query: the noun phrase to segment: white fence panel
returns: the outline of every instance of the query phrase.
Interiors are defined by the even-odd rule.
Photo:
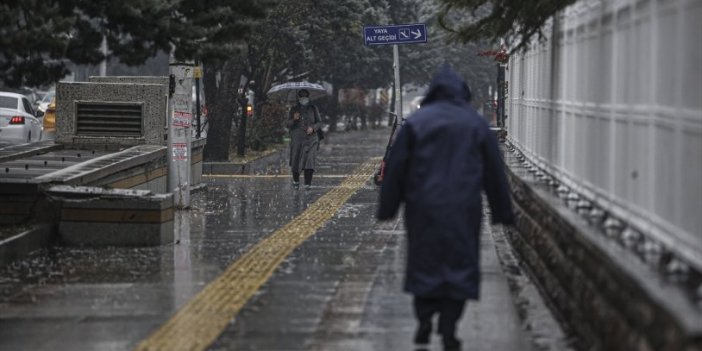
[[[702,66],[702,0],[583,0],[570,7],[550,25],[548,40],[542,44],[536,44],[528,53],[511,57],[508,74],[511,86],[507,107],[510,140],[534,162],[601,206],[690,260],[702,262]]]

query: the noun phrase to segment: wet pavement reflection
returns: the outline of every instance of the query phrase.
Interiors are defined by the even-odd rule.
[[[174,223],[176,232],[174,245],[145,248],[73,248],[60,246],[35,252],[28,257],[0,270],[0,350],[131,350],[254,246],[301,214],[325,194],[336,187],[362,163],[383,153],[390,129],[383,129],[329,135],[320,151],[320,165],[311,190],[294,189],[285,169],[277,170],[283,176],[206,177],[207,190],[192,194],[192,210],[176,212]],[[256,293],[210,346],[209,350],[410,350],[415,326],[409,297],[401,291],[404,262],[404,237],[400,220],[378,223],[374,219],[377,190],[369,176],[367,182],[314,234],[284,258],[271,277]],[[489,236],[483,235],[485,282],[482,302],[468,307],[460,332],[471,350],[524,350],[530,348],[523,334]],[[437,339],[431,349],[440,349]]]

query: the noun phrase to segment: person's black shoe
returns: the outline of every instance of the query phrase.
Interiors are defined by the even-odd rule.
[[[450,337],[452,338],[445,338],[443,339],[443,343],[444,351],[460,351],[461,349],[461,344],[460,340],[454,337]]]
[[[420,323],[420,324],[416,332],[414,339],[415,344],[420,345],[425,345],[429,344],[432,327],[431,323],[430,322],[428,323]]]

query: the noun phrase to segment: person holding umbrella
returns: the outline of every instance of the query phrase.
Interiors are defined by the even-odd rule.
[[[296,189],[299,188],[299,182],[300,174],[304,172],[304,181],[305,189],[310,189],[312,178],[316,164],[316,160],[319,144],[319,140],[317,131],[322,128],[322,121],[317,107],[310,102],[310,95],[307,89],[300,89],[297,94],[297,102],[290,110],[288,114],[287,127],[290,134],[290,155],[289,162],[293,178],[293,185]]]

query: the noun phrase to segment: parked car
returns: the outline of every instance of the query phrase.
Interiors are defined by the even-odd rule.
[[[41,101],[38,105],[37,110],[37,116],[41,116],[45,113],[48,106],[54,98],[55,96],[55,90],[49,90],[44,96]]]
[[[33,109],[28,99],[23,95],[14,93],[0,92],[0,140],[15,143],[27,143],[40,140],[42,135],[42,123],[40,119],[35,116]]]
[[[15,92],[24,95],[29,101],[35,112],[36,112],[39,105],[44,96],[48,92],[35,88],[24,87]]]
[[[406,115],[408,116],[412,114],[421,108],[421,102],[424,100],[425,96],[421,95],[412,99],[410,103],[410,108],[407,114]]]
[[[49,104],[46,109],[43,119],[43,140],[55,140],[56,124],[56,101],[55,96]]]

